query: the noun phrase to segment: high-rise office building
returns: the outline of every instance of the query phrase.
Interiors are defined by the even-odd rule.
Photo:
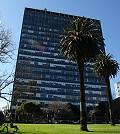
[[[54,101],[58,101],[67,102],[71,103],[75,105],[79,105],[80,99],[80,91],[79,76],[77,67],[76,63],[70,61],[65,59],[63,55],[61,55],[59,49],[60,41],[61,37],[59,36],[63,34],[63,28],[70,28],[70,22],[74,20],[80,16],[76,16],[65,14],[48,11],[46,9],[42,10],[27,8],[25,8],[21,33],[18,53],[16,66],[15,77],[15,82],[13,86],[12,109],[15,109],[17,105],[20,105],[24,101],[31,101],[43,104],[50,104]],[[92,63],[87,63],[85,66],[85,73],[84,71],[85,82],[86,104],[89,105],[93,105],[97,102],[106,100],[106,96],[105,85],[104,81],[99,77],[97,77],[93,74],[92,67]],[[100,20],[94,20],[97,21],[101,29]]]

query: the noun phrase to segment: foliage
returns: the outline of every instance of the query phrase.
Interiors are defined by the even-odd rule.
[[[97,114],[101,116],[105,116],[108,112],[108,103],[104,101],[101,101],[98,105],[97,107],[96,105],[96,110]]]
[[[79,120],[80,116],[80,111],[78,107],[79,106],[74,105],[70,103],[67,103],[68,108],[71,110],[71,114],[69,115],[71,115],[71,119],[76,120],[76,121]]]
[[[26,121],[28,121],[28,119],[31,120],[35,120],[35,118],[38,118],[40,116],[41,112],[40,105],[38,104],[36,104],[32,102],[24,102],[19,106],[18,106],[17,110],[16,108],[17,114],[18,116],[23,119],[24,118],[26,118]]]
[[[114,60],[112,55],[108,54],[107,55],[103,54],[100,54],[97,58],[95,63],[94,64],[94,71],[98,76],[102,76],[103,78],[107,77],[111,77],[111,78],[116,76],[118,72],[119,68],[119,65],[116,60]]]
[[[4,115],[2,111],[0,111],[0,127],[5,121]]]
[[[99,24],[97,21],[90,19],[89,19],[82,17],[84,18],[79,18],[72,22],[71,25],[71,29],[65,30],[67,29],[64,29],[65,33],[66,34],[62,36],[60,47],[61,52],[63,53],[66,58],[70,60],[78,62],[77,61],[77,59],[81,59],[85,62],[91,61],[95,60],[96,56],[102,51],[98,48],[100,47],[98,46],[104,47],[104,44],[102,34],[100,29]],[[99,46],[98,45],[99,43]]]
[[[48,118],[48,123],[50,119],[52,123],[52,119],[54,116],[57,121],[63,119],[61,120],[68,119],[69,119],[71,115],[71,111],[72,112],[68,105],[66,104],[68,103],[64,103],[59,101],[56,101],[54,102],[48,106],[47,110],[46,111]]]
[[[59,111],[57,110],[63,111],[67,111],[68,113],[69,110],[67,104],[60,101],[56,101],[54,102],[48,106],[48,111],[47,109],[48,113],[50,111],[54,111],[55,113]]]
[[[113,110],[114,116],[116,120],[120,120],[120,99],[118,98],[114,100],[113,101]]]
[[[17,108],[17,112],[21,113],[22,112],[27,113],[31,113],[40,114],[41,110],[40,112],[40,106],[39,105],[32,102],[24,102]]]

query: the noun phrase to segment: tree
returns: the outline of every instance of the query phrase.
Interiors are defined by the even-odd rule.
[[[6,63],[10,60],[8,59],[12,59],[13,52],[15,49],[15,45],[12,40],[11,37],[12,37],[12,33],[10,29],[5,29],[3,25],[1,19],[0,22],[0,64],[1,62],[3,66],[3,63]],[[3,95],[11,95],[11,93],[7,93],[1,92],[4,90],[10,85],[13,83],[13,69],[11,73],[7,73],[7,71],[2,72],[2,74],[0,74],[0,98],[2,98],[8,101],[8,99]]]
[[[74,105],[70,103],[67,103],[67,107],[69,108],[71,112],[70,116],[72,120],[77,121],[79,120],[80,116],[80,111],[78,107],[79,106]]]
[[[16,110],[17,114],[20,118],[23,118],[27,120],[25,121],[31,120],[32,121],[36,121],[36,119],[39,115],[40,117],[41,112],[40,105],[32,102],[24,102],[19,106],[18,107]]]
[[[109,121],[108,120],[109,116],[108,112],[109,114],[108,110],[109,112],[108,106],[108,102],[106,101],[103,101],[99,102],[99,103],[95,105],[94,110],[95,108],[93,115],[95,124],[96,123],[106,123],[104,122],[108,123]]]
[[[0,109],[0,127],[4,122],[5,124],[5,118],[3,113]]]
[[[108,103],[105,101],[101,101],[96,107],[96,111],[98,111],[100,115],[104,116],[107,115],[108,107]]]
[[[11,91],[10,94],[8,91],[7,93],[5,92],[1,92],[7,88],[9,87],[7,86],[9,86],[14,82],[13,77],[13,69],[12,71],[9,75],[7,72],[4,72],[0,77],[0,98],[4,99],[8,101],[11,101],[7,99],[6,96],[7,95],[12,95]]]
[[[87,118],[86,109],[85,98],[84,79],[84,65],[86,62],[90,62],[94,61],[99,53],[101,52],[99,46],[104,47],[104,44],[102,35],[100,27],[99,22],[94,20],[82,17],[83,18],[78,18],[74,21],[71,24],[71,29],[64,29],[65,33],[62,37],[60,45],[60,49],[63,54],[64,54],[65,58],[66,58],[72,61],[77,62],[80,78],[80,116],[81,128],[79,128],[83,131],[88,131],[87,126]]]
[[[11,58],[12,58],[13,51],[15,50],[15,45],[12,40],[11,38],[12,36],[11,30],[9,29],[6,30],[2,24],[1,22],[0,24],[0,62],[4,63],[8,62],[8,59]]]
[[[47,111],[46,109],[47,116],[48,120],[47,118],[48,122],[50,119],[52,123],[52,119],[54,116],[57,120],[58,123],[58,119],[64,119],[62,120],[70,118],[71,109],[70,109],[68,104],[67,103],[59,102],[61,101],[56,101],[54,102],[48,106]]]
[[[116,121],[116,123],[120,123],[120,97],[119,97],[113,100],[113,109],[114,117]]]
[[[110,79],[109,81],[110,76],[111,78],[116,76],[119,69],[119,65],[116,60],[113,60],[113,56],[109,54],[105,55],[106,54],[100,54],[97,58],[95,63],[94,64],[94,70],[95,74],[99,75],[97,76],[103,76],[101,77],[105,80],[107,93],[108,99],[109,109],[110,119],[111,125],[114,125],[113,113],[112,106],[112,97],[110,85]]]

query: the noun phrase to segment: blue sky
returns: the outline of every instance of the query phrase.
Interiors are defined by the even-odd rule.
[[[10,28],[12,30],[13,40],[17,45],[17,49],[18,47],[19,41],[22,23],[24,8],[27,7],[39,9],[42,9],[47,8],[48,12],[49,11],[64,13],[73,15],[84,16],[90,18],[97,19],[101,21],[103,35],[105,39],[106,48],[106,53],[110,53],[113,54],[115,60],[117,60],[119,64],[120,62],[120,47],[119,43],[120,33],[120,0],[72,0],[0,0],[0,17],[2,20],[6,28]],[[120,81],[120,71],[115,79],[111,79],[111,87],[113,91],[114,89],[114,83]],[[0,106],[5,105],[6,101],[2,102],[0,98]],[[14,63],[9,64],[9,69],[10,67],[15,65],[15,61]],[[14,58],[17,58],[17,51],[14,56]],[[1,68],[0,68],[1,71],[3,69]]]

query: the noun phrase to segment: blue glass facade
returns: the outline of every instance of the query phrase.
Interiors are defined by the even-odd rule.
[[[40,10],[28,8],[25,8],[22,27],[20,40],[17,61],[16,65],[15,78],[15,82],[13,88],[13,92],[12,101],[13,99],[12,108],[14,109],[16,105],[22,102],[27,100],[39,103],[48,104],[52,103],[54,101],[59,101],[68,102],[79,106],[80,92],[79,77],[76,63],[67,60],[60,54],[59,47],[61,37],[59,36],[63,34],[63,28],[70,28],[70,21],[75,20],[78,16],[64,14],[52,12],[45,10]],[[92,67],[92,63],[87,63],[85,66],[85,71],[84,75],[85,77],[85,81],[86,105],[92,105],[97,102],[102,101],[106,99],[105,84],[101,78],[97,77],[93,74]]]

